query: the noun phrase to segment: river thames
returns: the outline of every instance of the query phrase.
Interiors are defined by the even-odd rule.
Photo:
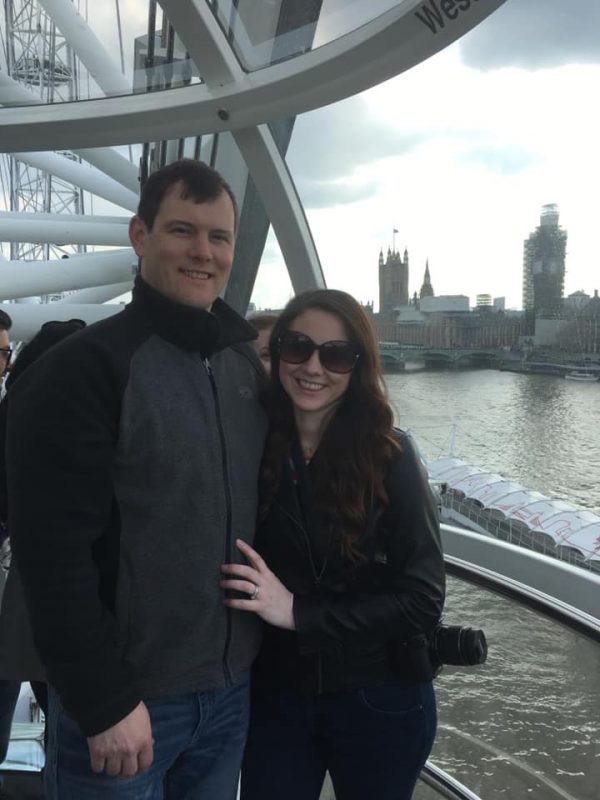
[[[398,425],[412,432],[426,458],[431,459],[448,454],[452,428],[456,425],[455,456],[517,481],[527,487],[600,513],[600,383],[578,383],[560,377],[502,372],[496,370],[432,371],[406,369],[404,373],[387,375],[386,380]]]
[[[447,668],[436,681],[440,729],[431,759],[487,800],[530,797],[542,800],[597,800],[600,796],[600,646],[502,597],[451,578],[446,606],[447,623],[485,628],[490,650],[487,664],[474,669]],[[551,496],[600,513],[600,383],[580,384],[557,377],[493,371],[413,371],[385,376],[400,427],[411,430],[426,458],[447,455],[453,426],[457,426],[454,455]],[[432,797],[421,787],[415,797]]]

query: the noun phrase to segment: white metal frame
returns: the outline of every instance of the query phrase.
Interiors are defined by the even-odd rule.
[[[223,80],[221,69],[209,59],[221,58],[221,64],[231,64],[230,48],[224,34],[207,20],[212,16],[203,0],[186,3],[188,24],[196,32],[204,31],[215,45],[204,51],[199,68],[210,76],[212,67],[219,80],[157,93],[86,101],[58,106],[35,106],[3,109],[0,115],[0,151],[95,147],[144,141],[170,139],[192,135],[245,128],[319,107],[360,92],[400,73],[429,57],[462,36],[502,4],[505,0],[478,0],[434,33],[414,14],[422,4],[421,0],[408,0],[357,30],[305,54],[250,74],[238,73],[235,80]],[[183,4],[182,0],[162,0],[167,15],[172,4]]]
[[[394,8],[341,38],[291,59],[249,74],[243,71],[206,0],[161,0],[161,5],[203,76],[203,83],[166,91],[47,106],[34,103],[17,107],[4,107],[0,112],[0,152],[20,152],[19,158],[41,164],[53,172],[66,168],[48,153],[36,155],[34,150],[71,149],[98,167],[90,170],[80,166],[74,182],[132,212],[135,208],[135,169],[109,146],[152,140],[156,141],[230,130],[259,191],[277,237],[296,292],[325,283],[316,248],[292,180],[267,125],[268,121],[292,116],[360,92],[415,65],[456,40],[502,4],[505,0],[480,0],[453,5],[436,29],[423,21],[423,0],[401,0]],[[68,269],[59,264],[36,265],[35,273],[24,264],[0,264],[0,297],[20,297],[53,291],[90,287],[94,278],[99,285],[126,281],[124,262],[116,254],[112,272],[100,275],[90,263],[72,259]],[[130,91],[108,53],[94,42],[95,36],[68,0],[39,0],[105,93]],[[17,84],[0,78],[0,102],[26,102],[28,93]],[[95,237],[91,232],[80,230],[80,235]],[[97,236],[108,235],[105,227]],[[36,220],[25,219],[26,226]]]

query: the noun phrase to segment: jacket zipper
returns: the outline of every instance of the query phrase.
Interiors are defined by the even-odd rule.
[[[304,537],[306,545],[308,549],[309,558],[315,586],[319,589],[323,573],[317,574],[312,556],[312,552],[310,543],[310,539],[306,530],[302,524],[284,508],[281,504],[276,502],[277,506],[300,531]],[[322,655],[320,650],[317,650],[317,694],[323,694],[323,674]]]
[[[217,420],[217,426],[221,445],[223,481],[226,501],[226,528],[225,561],[228,560],[231,549],[231,491],[228,476],[226,445],[216,384],[210,362],[208,358],[204,358],[203,363],[209,378],[213,395]],[[222,662],[225,681],[227,686],[233,685],[233,679],[227,659],[232,637],[232,610],[226,607],[226,636]]]

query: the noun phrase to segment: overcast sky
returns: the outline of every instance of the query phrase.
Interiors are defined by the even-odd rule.
[[[506,297],[507,307],[521,308],[523,240],[538,224],[542,204],[558,203],[561,224],[568,232],[565,292],[600,289],[600,238],[597,233],[600,208],[600,116],[596,108],[600,82],[600,3],[596,0],[510,0],[461,41],[404,74],[358,96],[298,118],[288,154],[290,167],[305,206],[329,286],[346,289],[362,301],[378,300],[377,271],[379,251],[392,246],[394,227],[396,249],[410,251],[410,293],[420,288],[427,258],[435,294],[467,294],[474,303],[477,292]],[[253,297],[259,307],[279,307],[291,293],[275,238],[270,238]]]

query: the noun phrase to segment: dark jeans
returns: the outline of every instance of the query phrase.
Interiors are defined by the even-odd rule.
[[[326,771],[330,772],[337,800],[409,800],[420,772],[432,748],[436,729],[436,707],[432,683],[398,682],[351,691],[329,693],[317,696],[255,689],[252,694],[250,728],[242,770],[241,800],[318,800]]]
[[[166,791],[169,800],[235,800],[248,720],[248,680],[239,685],[225,690],[172,696],[146,701],[151,720],[154,743],[154,761],[149,770],[129,779],[112,778],[104,774],[95,774],[91,771],[87,741],[77,725],[62,709],[55,692],[51,690],[48,725],[49,741],[44,779],[47,800],[163,800]]]

